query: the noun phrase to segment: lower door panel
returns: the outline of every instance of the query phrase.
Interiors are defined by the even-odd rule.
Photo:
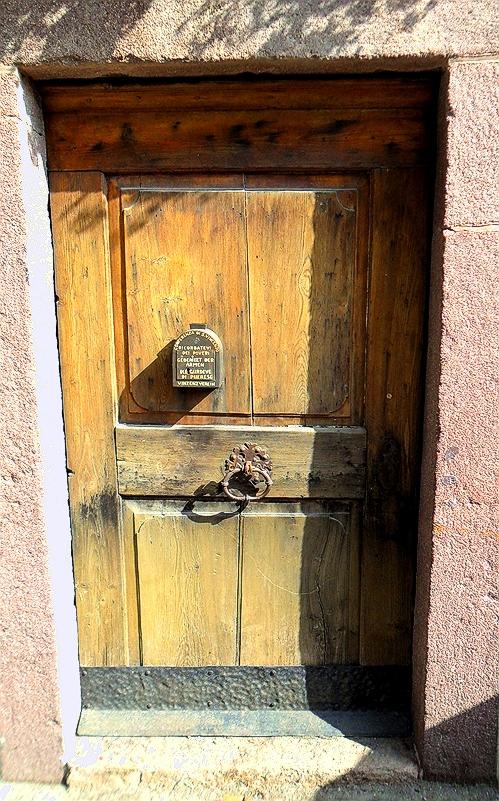
[[[326,665],[357,662],[358,656],[359,580],[358,505],[335,502],[268,502],[251,505],[241,512],[235,503],[171,500],[136,500],[125,502],[125,538],[129,546],[130,576],[135,569],[136,581],[128,601],[137,608],[128,625],[137,626],[138,660],[142,665],[186,667],[229,665],[263,666]]]

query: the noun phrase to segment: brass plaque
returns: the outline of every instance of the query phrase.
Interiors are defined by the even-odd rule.
[[[204,324],[191,324],[190,329],[180,335],[174,343],[173,352],[173,386],[179,388],[191,388],[210,389],[220,387],[222,382],[223,349],[221,339]]]

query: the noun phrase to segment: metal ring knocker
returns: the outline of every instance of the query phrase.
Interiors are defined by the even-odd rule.
[[[225,472],[221,485],[224,494],[232,500],[246,503],[264,498],[269,492],[273,484],[271,476],[272,468],[272,463],[266,451],[255,443],[244,443],[244,446],[237,446],[233,449],[225,463]],[[257,490],[254,494],[245,493],[237,494],[230,486],[231,479],[239,475],[244,478],[248,484]],[[257,485],[263,480],[265,484],[262,490],[256,489]]]

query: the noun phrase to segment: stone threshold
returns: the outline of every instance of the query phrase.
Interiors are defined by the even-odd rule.
[[[77,734],[89,736],[125,736],[148,737],[180,736],[225,737],[277,737],[281,736],[296,737],[408,737],[411,731],[409,718],[405,715],[394,711],[277,710],[184,710],[152,709],[146,710],[82,709]]]
[[[158,792],[158,798],[180,801],[189,798],[198,801],[314,801],[328,797],[329,790],[342,783],[407,783],[417,781],[418,769],[410,739],[400,738],[288,737],[94,737],[78,736],[75,756],[68,766],[67,781],[70,791],[120,793],[120,797],[137,795],[149,790]]]

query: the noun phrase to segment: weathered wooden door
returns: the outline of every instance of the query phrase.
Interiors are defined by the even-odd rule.
[[[321,668],[323,705],[342,706],[342,691],[334,698],[334,668],[351,665],[348,694],[353,706],[370,705],[362,667],[409,665],[410,652],[428,214],[429,108],[432,92],[427,79],[240,84],[237,102],[228,84],[177,84],[128,89],[47,87],[46,97],[61,358],[74,548],[74,562],[81,664],[87,677],[97,667],[157,666],[178,693],[177,675],[187,668],[223,668],[226,685],[240,668],[301,668]],[[221,483],[233,447],[255,443],[271,460],[262,474],[235,474],[227,488],[252,498],[244,504],[226,498]],[[217,335],[221,351],[194,346],[177,352],[176,340],[203,325]],[[395,674],[369,674],[372,700]],[[216,382],[212,364],[222,357]]]

